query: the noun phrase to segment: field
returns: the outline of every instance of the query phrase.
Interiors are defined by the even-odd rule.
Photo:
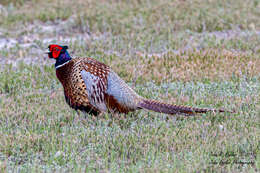
[[[130,1],[110,0],[80,0],[76,1],[64,0],[0,0],[0,7],[0,172],[260,172],[260,19],[260,0],[134,0]],[[54,60],[48,59],[45,53],[49,44],[69,45],[69,52],[74,56],[92,57],[107,64],[139,94],[144,97],[163,101],[168,103],[205,108],[222,108],[228,110],[235,110],[235,113],[209,113],[188,117],[181,115],[174,116],[141,110],[131,114],[115,116],[108,114],[97,118],[84,113],[78,114],[65,103],[62,86],[55,76]]]

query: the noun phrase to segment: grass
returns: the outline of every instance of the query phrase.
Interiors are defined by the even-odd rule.
[[[94,1],[90,0],[73,3],[67,0],[44,1],[32,0],[4,1],[0,11],[0,172],[220,172],[259,172],[260,167],[259,140],[260,86],[260,46],[259,0],[245,1],[240,0],[224,1],[165,1],[161,0],[153,1]],[[56,77],[53,61],[45,58],[43,54],[49,43],[67,44],[72,56],[90,56],[107,64],[141,95],[147,98],[161,100],[168,103],[199,107],[221,108],[237,111],[233,114],[227,113],[209,113],[192,117],[172,116],[141,110],[131,114],[114,116],[107,114],[101,117],[93,117],[87,114],[78,114],[67,106],[63,94],[63,89]]]

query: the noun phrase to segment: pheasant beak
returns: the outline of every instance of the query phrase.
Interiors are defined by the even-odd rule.
[[[54,58],[52,56],[52,52],[48,51],[49,52],[45,52],[44,54],[48,54],[49,59],[50,58]]]
[[[48,56],[49,58],[53,58],[52,53],[53,52],[48,52]]]

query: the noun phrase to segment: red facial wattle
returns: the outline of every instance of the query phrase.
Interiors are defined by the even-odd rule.
[[[49,58],[54,58],[54,59],[58,58],[63,48],[61,46],[57,45],[49,45],[49,52],[50,50],[49,54]]]

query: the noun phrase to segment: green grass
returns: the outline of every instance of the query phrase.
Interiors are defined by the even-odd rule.
[[[260,96],[260,25],[259,0],[205,1],[200,0],[190,1],[168,1],[164,0],[150,1],[107,1],[81,0],[76,3],[65,0],[46,1],[30,0],[9,1],[3,0],[0,10],[0,172],[221,172],[259,172],[260,167],[259,136]],[[69,50],[73,56],[90,56],[109,65],[116,72],[139,94],[147,98],[155,99],[170,103],[203,108],[223,108],[227,110],[235,110],[235,114],[227,113],[209,113],[191,117],[185,117],[181,115],[171,116],[142,110],[126,115],[115,115],[107,114],[100,117],[94,117],[83,113],[79,115],[66,104],[63,94],[63,89],[56,77],[52,60],[46,59],[44,53],[49,43],[65,44],[69,46]]]

